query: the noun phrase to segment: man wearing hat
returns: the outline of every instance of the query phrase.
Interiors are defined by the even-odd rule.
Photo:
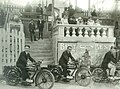
[[[43,14],[43,7],[42,9],[41,4],[38,4],[38,7],[36,8],[36,12],[41,14],[42,16]]]
[[[43,33],[44,25],[45,21],[43,20],[42,16],[38,19],[37,23],[37,27],[39,30],[39,38],[37,39],[43,39]]]
[[[77,21],[77,24],[82,25],[84,24],[83,20],[80,16]]]
[[[22,72],[21,76],[23,81],[22,84],[26,85],[25,82],[32,82],[34,81],[30,79],[27,68],[26,67],[28,59],[32,62],[35,62],[35,60],[31,57],[29,53],[30,49],[30,46],[29,45],[25,45],[25,51],[23,51],[21,52],[19,57],[16,63],[16,66],[21,69]]]
[[[29,29],[31,41],[32,43],[33,40],[36,41],[35,30],[35,25],[33,21],[33,20],[32,18],[29,24]]]

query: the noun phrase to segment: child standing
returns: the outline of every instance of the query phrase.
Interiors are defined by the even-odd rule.
[[[91,63],[89,53],[89,52],[86,48],[84,55],[82,56],[81,65],[82,67],[86,67],[90,68]]]

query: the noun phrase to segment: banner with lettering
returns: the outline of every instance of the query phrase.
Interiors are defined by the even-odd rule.
[[[112,43],[87,43],[73,42],[59,42],[58,45],[58,55],[57,56],[58,60],[59,60],[64,50],[65,51],[66,50],[68,46],[72,46],[72,52],[71,52],[74,58],[77,59],[82,57],[86,49],[88,50],[90,57],[90,58],[92,65],[100,65],[104,57],[105,53],[109,51],[111,46],[115,45]]]

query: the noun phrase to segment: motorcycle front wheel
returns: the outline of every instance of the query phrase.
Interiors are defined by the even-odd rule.
[[[35,82],[36,86],[40,87],[38,88],[41,89],[51,89],[53,86],[55,81],[54,78],[53,74],[48,70],[44,69],[42,70],[36,75]]]
[[[75,74],[75,81],[81,86],[88,86],[90,84],[91,80],[91,76],[88,69],[84,68],[82,68],[78,70],[77,71]]]

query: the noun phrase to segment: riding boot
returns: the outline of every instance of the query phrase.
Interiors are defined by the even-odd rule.
[[[25,81],[22,81],[21,85],[26,86],[31,86],[31,84]]]

